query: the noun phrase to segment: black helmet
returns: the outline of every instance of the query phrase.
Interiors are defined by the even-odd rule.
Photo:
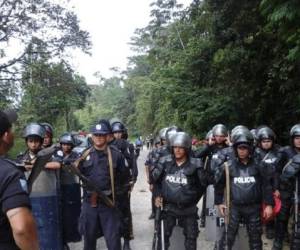
[[[112,133],[123,132],[121,133],[125,132],[126,128],[125,128],[124,124],[123,124],[120,122],[115,122],[111,124],[112,132]]]
[[[171,138],[178,132],[182,132],[182,129],[176,126],[172,126],[168,128],[166,132],[166,144],[169,145],[170,145],[171,141]]]
[[[290,131],[290,137],[300,136],[300,124],[297,124],[293,126]]]
[[[107,124],[106,120],[101,120],[91,128],[90,131],[92,134],[96,135],[96,134],[100,135],[104,135],[111,134],[112,133],[111,128],[109,122]]]
[[[49,134],[51,135],[49,136],[53,136],[53,128],[49,123],[43,122],[45,123],[40,123],[44,128],[46,133]]]
[[[23,132],[23,138],[27,138],[31,136],[36,136],[41,138],[42,140],[44,137],[46,132],[44,127],[41,125],[37,123],[29,123],[25,128]]]
[[[231,139],[232,143],[234,141],[236,136],[239,134],[243,133],[244,131],[248,131],[250,132],[248,128],[246,126],[242,125],[237,125],[239,126],[234,127],[231,132]]]
[[[212,128],[212,132],[213,136],[226,136],[228,135],[228,131],[226,127],[224,127],[226,126],[222,124],[218,124],[216,125]]]
[[[185,132],[176,132],[172,137],[170,141],[170,145],[173,147],[175,147],[176,146],[185,148],[190,149],[192,145],[192,141],[190,136]]]
[[[253,136],[250,131],[243,128],[242,130],[238,131],[236,131],[232,138],[232,142],[234,147],[237,147],[238,145],[245,144],[249,146],[253,146],[253,142],[254,140]]]
[[[275,140],[276,136],[273,130],[270,128],[266,126],[261,128],[256,132],[257,141],[261,141],[265,139],[269,139],[273,141]]]
[[[72,144],[70,145],[75,146],[75,142],[74,138],[71,133],[64,133],[59,139],[59,143],[62,144]]]

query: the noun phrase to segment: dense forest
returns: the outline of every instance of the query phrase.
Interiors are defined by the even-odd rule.
[[[175,124],[198,136],[203,136],[215,123],[224,123],[230,128],[238,124],[243,124],[253,128],[262,124],[268,124],[276,131],[282,141],[286,139],[290,127],[300,121],[300,63],[300,2],[296,0],[194,0],[188,8],[183,8],[173,0],[157,0],[152,3],[151,20],[147,26],[137,29],[131,40],[131,45],[136,55],[129,58],[128,68],[124,71],[115,70],[115,76],[107,80],[99,76],[99,86],[88,86],[83,78],[75,74],[70,66],[62,59],[63,47],[78,47],[88,52],[90,45],[88,34],[79,29],[77,18],[70,13],[70,20],[64,20],[69,26],[62,37],[62,43],[52,40],[46,41],[41,38],[31,39],[17,68],[21,73],[10,72],[12,67],[0,67],[0,81],[1,96],[0,107],[15,105],[21,112],[21,121],[40,120],[51,122],[59,127],[59,131],[75,129],[86,129],[99,118],[119,118],[128,126],[131,134],[135,135],[152,133],[168,125]],[[50,62],[50,51],[55,51],[59,59],[56,63]],[[45,17],[49,10],[45,9]],[[57,10],[57,15],[63,14]]]

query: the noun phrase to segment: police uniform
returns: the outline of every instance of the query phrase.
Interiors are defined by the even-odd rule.
[[[283,246],[283,240],[286,235],[288,226],[288,222],[291,214],[291,209],[293,205],[294,192],[295,188],[295,179],[296,175],[295,171],[293,176],[288,171],[283,171],[287,168],[291,170],[294,164],[291,164],[294,157],[298,154],[294,147],[290,146],[286,146],[279,150],[279,154],[281,155],[280,167],[284,174],[280,178],[280,182],[279,187],[281,202],[281,209],[276,219],[275,228],[275,236],[273,249],[277,250],[281,250]]]
[[[27,191],[27,186],[25,177],[23,173],[17,169],[15,165],[7,159],[3,157],[0,157],[0,195],[1,193],[0,202],[1,207],[0,216],[0,250],[12,250],[19,249],[16,245],[13,237],[11,228],[7,217],[6,216],[6,212],[11,209],[19,207],[26,207],[30,208],[30,202]]]
[[[104,235],[107,247],[110,250],[120,250],[121,248],[120,234],[121,226],[121,222],[120,213],[117,208],[119,200],[116,195],[115,207],[111,208],[102,203],[94,192],[84,189],[84,195],[80,219],[80,230],[84,238],[84,250],[91,250],[96,249],[96,241],[99,236]],[[111,199],[113,198],[113,193],[110,172],[109,160],[107,151],[96,150],[96,148],[92,147],[89,153],[83,161],[81,161],[79,168],[82,174],[95,183],[97,183],[99,188]],[[112,159],[112,165],[113,169],[115,186],[114,187],[116,193],[128,182],[126,174],[126,168],[124,158],[120,152],[113,147],[107,146],[111,149]],[[104,124],[98,124],[90,131],[94,134],[101,133],[105,135],[112,132]]]
[[[164,203],[165,239],[165,246],[167,250],[170,245],[169,239],[170,239],[173,229],[176,224],[177,219],[179,220],[179,224],[183,227],[183,232],[185,236],[185,249],[190,250],[197,249],[196,244],[198,235],[197,210],[197,204],[206,187],[201,184],[205,178],[203,171],[203,166],[200,159],[190,158],[180,166],[177,165],[175,160],[172,155],[168,155],[168,156],[161,158],[159,162],[153,170],[152,173],[152,177],[159,189],[157,194],[163,198]]]
[[[235,158],[231,158],[227,163],[229,167],[231,207],[229,213],[230,213],[227,237],[228,248],[231,249],[234,243],[235,239],[241,220],[243,220],[247,227],[249,238],[250,249],[257,250],[262,249],[262,243],[261,236],[262,232],[261,219],[261,204],[263,200],[268,205],[273,205],[272,187],[270,179],[268,178],[269,174],[264,172],[267,168],[260,165],[261,164],[252,159],[245,165]],[[216,175],[215,194],[215,204],[218,205],[223,204],[224,200],[225,176],[223,164],[222,167],[217,169]],[[226,236],[224,231],[221,241],[220,249],[225,249],[226,243]]]
[[[81,236],[78,230],[78,226],[80,213],[81,209],[81,189],[78,178],[63,169],[62,168],[60,173],[61,193],[62,215],[62,224],[63,240],[65,244],[71,242],[76,242],[81,241]],[[71,162],[72,163],[80,157],[77,153],[72,151],[69,155],[63,155],[63,161]]]
[[[115,139],[109,144],[116,147],[124,157],[125,161],[128,183],[124,187],[124,188],[117,193],[119,200],[119,208],[121,212],[122,216],[122,236],[126,242],[134,238],[133,233],[133,226],[131,209],[130,204],[130,196],[131,182],[134,183],[136,182],[138,172],[137,170],[137,166],[134,153],[130,149],[130,144],[124,139]]]

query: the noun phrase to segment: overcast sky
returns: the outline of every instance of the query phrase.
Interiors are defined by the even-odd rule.
[[[129,42],[136,28],[141,28],[146,26],[150,19],[150,4],[154,0],[114,0],[110,1],[106,0],[71,0],[71,5],[74,7],[73,10],[78,15],[80,22],[82,28],[90,32],[91,38],[93,45],[92,52],[92,56],[85,55],[79,52],[74,53],[74,60],[71,62],[80,75],[84,76],[89,84],[93,84],[97,83],[97,79],[92,75],[96,72],[99,71],[103,77],[108,77],[112,76],[112,72],[109,69],[113,67],[118,67],[122,69],[126,69],[127,57],[133,54],[130,50]],[[177,2],[187,5],[193,0],[179,0]]]

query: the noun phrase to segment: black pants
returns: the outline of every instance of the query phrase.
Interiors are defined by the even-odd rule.
[[[163,216],[164,224],[165,249],[169,249],[170,245],[170,238],[172,234],[173,229],[176,224],[177,220],[182,228],[183,226],[183,231],[185,238],[185,249],[188,250],[196,250],[197,248],[197,239],[199,232],[197,218],[198,220],[197,214],[188,215],[184,216],[177,216],[174,214],[170,212],[165,212]],[[159,239],[162,239],[161,238],[161,229],[159,229]],[[159,240],[159,246],[161,246],[161,241]],[[172,245],[171,248],[172,250]]]
[[[261,237],[262,233],[262,227],[260,215],[260,211],[261,207],[260,204],[254,204],[256,205],[242,206],[232,205],[230,212],[229,222],[227,236],[227,244],[226,241],[226,232],[224,232],[221,241],[220,248],[221,250],[225,249],[226,243],[229,250],[231,250],[235,240],[236,235],[238,231],[241,220],[245,223],[247,230],[249,238],[249,245],[251,250],[262,250],[262,241]]]
[[[124,239],[128,240],[132,240],[133,238],[133,232],[132,215],[131,211],[130,200],[131,196],[126,191],[126,193],[121,195],[119,201],[119,209],[121,212],[121,217],[122,227],[121,225],[122,231],[121,235]]]

